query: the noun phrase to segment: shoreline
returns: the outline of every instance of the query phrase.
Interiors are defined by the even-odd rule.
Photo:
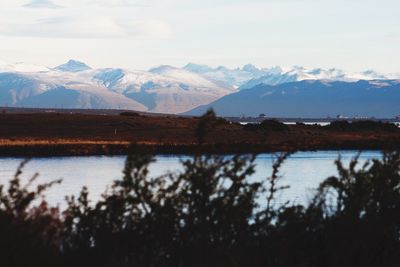
[[[305,151],[330,150],[400,150],[400,129],[392,125],[374,122],[369,122],[351,125],[341,122],[335,126],[303,125],[305,124],[285,125],[278,122],[267,122],[265,126],[255,125],[244,125],[220,119],[217,124],[206,129],[202,146],[197,144],[197,129],[200,119],[173,116],[169,117],[161,116],[146,116],[138,114],[128,115],[47,114],[39,113],[37,114],[0,114],[0,157],[53,157],[76,156],[111,155],[127,155],[129,144],[134,143],[142,148],[151,150],[154,154],[179,155],[200,153],[205,154],[238,154]]]
[[[256,154],[282,152],[317,151],[340,151],[344,150],[365,151],[400,150],[400,143],[395,145],[391,145],[376,143],[352,143],[345,144],[328,145],[320,146],[304,146],[300,147],[284,146],[277,146],[273,147],[267,144],[209,144],[200,146],[193,144],[188,145],[180,144],[181,145],[134,144],[140,149],[144,149],[155,155],[193,155],[197,153],[204,154],[219,154],[223,155],[242,154]],[[75,144],[52,144],[0,145],[0,157],[56,157],[93,156],[124,156],[128,154],[130,144],[117,144],[113,143],[109,144],[81,144],[77,143]]]

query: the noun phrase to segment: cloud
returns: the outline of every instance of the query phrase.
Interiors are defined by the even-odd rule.
[[[49,0],[32,0],[32,1],[24,5],[23,6],[23,7],[30,8],[58,8],[62,7],[58,5]]]
[[[173,33],[172,29],[169,24],[165,23],[164,21],[158,20],[144,20],[140,21],[132,22],[125,24],[123,26],[126,30],[128,34],[132,35],[145,36],[156,38],[166,38],[170,37],[174,34]]]
[[[148,1],[142,0],[97,0],[95,1],[90,1],[89,4],[94,5],[109,7],[147,7],[151,6],[151,0],[146,0]]]
[[[55,18],[42,20],[29,24],[2,25],[0,28],[0,34],[4,35],[13,36],[51,38],[78,38],[82,39],[99,38],[167,38],[172,35],[172,29],[167,23],[157,20],[148,20],[126,21],[117,20],[106,16],[95,16],[79,17]]]
[[[398,33],[393,32],[389,32],[384,34],[384,39],[387,41],[394,42],[392,41],[396,42],[400,41],[400,34]]]

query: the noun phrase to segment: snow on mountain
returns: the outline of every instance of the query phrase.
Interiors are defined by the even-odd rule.
[[[23,74],[15,73],[10,73],[6,72],[4,73],[0,73],[0,106],[15,106],[19,104],[19,102],[26,98],[29,98],[36,95],[46,92],[49,87],[49,85],[38,80],[34,78]]]
[[[322,69],[316,69],[308,70],[302,67],[296,66],[292,68],[282,68],[277,66],[270,68],[258,68],[250,63],[241,68],[231,69],[221,66],[216,68],[212,68],[205,65],[199,65],[192,63],[188,63],[183,69],[200,74],[211,80],[223,82],[228,85],[241,89],[247,89],[252,87],[261,83],[271,85],[310,79],[339,79],[344,75],[344,71],[333,69],[326,70]]]
[[[205,77],[211,80],[225,83],[227,85],[237,88],[239,87],[248,81],[252,79],[261,77],[264,73],[264,71],[255,67],[252,65],[246,65],[242,68],[231,69],[221,66],[216,68],[212,68],[204,65],[199,65],[192,63],[190,63],[183,68],[183,69],[200,74]]]
[[[31,64],[20,62],[12,64],[7,63],[3,61],[0,61],[0,72],[21,72],[26,73],[41,72],[45,72],[50,70],[50,69],[44,66],[37,65],[35,64]]]
[[[384,75],[372,70],[368,70],[360,73],[354,73],[350,75],[349,76],[350,79],[357,80],[366,80],[385,79],[390,79],[392,75],[389,74],[385,75]]]
[[[186,70],[196,73],[204,74],[205,73],[214,71],[214,69],[206,65],[202,65],[193,63],[189,63],[183,68]]]
[[[275,69],[271,71],[267,69],[262,69],[265,73],[263,76],[249,80],[239,88],[241,90],[248,89],[260,84],[273,85],[277,85],[291,82],[307,80],[318,80],[341,81],[353,81],[364,80],[387,79],[395,79],[399,77],[399,75],[388,74],[384,75],[371,70],[358,73],[347,73],[342,70],[333,68],[329,69],[323,69],[319,68],[315,69],[308,69],[298,66],[288,69]]]
[[[55,70],[63,71],[68,72],[79,72],[92,69],[89,66],[82,62],[74,60],[69,60],[68,62],[59,66],[55,67]]]
[[[30,107],[38,107],[42,108],[47,107],[72,108],[111,108],[132,109],[140,111],[146,111],[147,107],[135,101],[124,96],[111,91],[107,88],[99,83],[90,80],[90,74],[86,74],[86,77],[80,77],[72,74],[68,75],[52,71],[48,72],[42,72],[25,74],[4,72],[6,73],[0,73],[0,105],[5,106]]]
[[[191,63],[182,68],[164,65],[146,71],[111,68],[93,69],[86,64],[75,60],[71,60],[66,63],[53,68],[23,63],[10,64],[0,60],[0,105],[5,106],[51,107],[80,108],[116,108],[165,113],[182,113],[200,106],[206,105],[239,90],[252,88],[260,84],[277,85],[306,80],[348,81],[397,79],[400,75],[384,75],[371,70],[359,73],[349,73],[336,69],[307,69],[302,67],[284,68],[279,67],[265,68],[259,68],[250,64],[234,69],[230,69],[222,66],[214,68],[208,66]]]
[[[382,74],[371,70],[355,73],[346,72],[342,70],[333,68],[329,69],[315,68],[317,69],[308,69],[300,66],[288,67],[257,68],[256,66],[250,64],[246,65],[241,68],[231,69],[222,66],[215,68],[210,67],[206,65],[200,65],[192,63],[188,63],[183,69],[200,74],[209,79],[216,81],[224,82],[226,84],[240,89],[238,90],[248,89],[260,84],[275,85],[292,82],[306,80],[320,80],[343,81],[374,80],[372,79],[396,79],[400,78],[400,74]]]
[[[10,68],[10,64],[0,62],[0,104],[4,106],[49,107],[80,108],[116,108],[165,113],[180,113],[201,105],[207,104],[234,91],[232,87],[224,87],[197,74],[181,69],[165,66],[149,71],[137,71],[122,69],[92,69],[84,63],[71,60],[70,61],[53,69],[47,68],[41,68],[34,72],[20,71]]]
[[[98,70],[93,78],[102,82],[104,86],[115,92],[122,94],[143,104],[152,112],[171,113],[179,113],[200,105],[211,102],[234,91],[234,88],[224,87],[195,73],[169,66],[163,66],[152,69],[148,72],[142,71],[135,71],[119,69],[108,69]]]
[[[192,85],[200,85],[203,87],[215,87],[215,85],[216,84],[202,76],[197,74],[183,69],[177,68],[170,66],[159,66],[161,67],[154,68],[150,70],[151,73],[160,75],[173,79],[182,83],[184,83]]]

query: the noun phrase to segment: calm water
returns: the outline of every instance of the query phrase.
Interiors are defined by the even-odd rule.
[[[105,156],[101,157],[74,157],[52,158],[40,158],[31,160],[24,170],[23,179],[28,179],[37,172],[40,174],[38,181],[41,182],[62,178],[64,183],[53,188],[46,194],[48,202],[55,204],[65,205],[64,200],[64,195],[77,195],[84,184],[88,186],[93,200],[98,199],[112,181],[121,177],[121,172],[123,168],[125,157],[112,157]],[[357,151],[320,151],[318,152],[300,152],[292,155],[284,164],[281,173],[284,178],[280,181],[282,185],[289,185],[290,188],[279,194],[279,201],[291,201],[292,203],[303,204],[307,203],[313,191],[324,178],[332,175],[336,175],[336,169],[334,165],[334,161],[340,155],[344,162],[348,163],[350,159],[356,155]],[[180,161],[185,157],[173,156],[156,156],[157,161],[150,166],[151,175],[155,176],[163,174],[168,171],[173,172],[181,170]],[[271,168],[274,158],[274,154],[262,154],[256,159],[257,167],[257,172],[249,179],[260,180],[264,179],[271,174]],[[13,158],[0,158],[0,183],[4,184],[12,177],[21,159]],[[360,161],[363,162],[368,159],[381,157],[381,153],[376,151],[368,151],[361,154]]]

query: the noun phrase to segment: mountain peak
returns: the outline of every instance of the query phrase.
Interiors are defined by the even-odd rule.
[[[218,71],[228,71],[230,70],[226,67],[221,65],[222,66],[219,66],[215,69]],[[240,68],[239,68],[235,70],[240,70]]]
[[[70,59],[67,63],[58,66],[54,69],[61,71],[70,72],[79,72],[91,69],[88,65],[82,62],[75,60]]]
[[[178,70],[179,69],[175,67],[170,65],[161,65],[157,67],[155,67],[150,69],[149,72],[156,74],[161,74],[168,71],[174,70]]]
[[[257,72],[260,70],[252,64],[247,64],[243,66],[242,69],[243,71],[252,72]]]
[[[213,69],[207,65],[204,65],[192,63],[188,63],[187,65],[182,68],[184,69],[192,72],[199,73],[204,73],[208,72],[213,71]]]

